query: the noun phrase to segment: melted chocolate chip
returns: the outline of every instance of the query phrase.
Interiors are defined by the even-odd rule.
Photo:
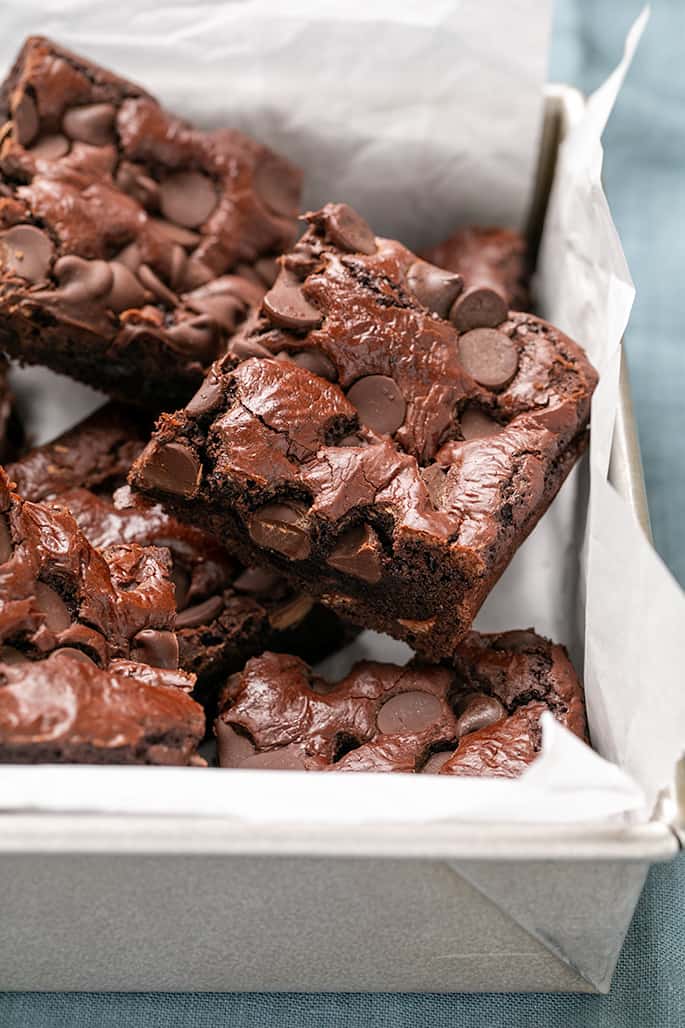
[[[357,410],[361,423],[378,433],[391,435],[403,424],[406,412],[406,403],[395,381],[391,377],[380,375],[370,375],[356,381],[347,394],[347,399]]]
[[[510,383],[516,373],[518,365],[518,351],[511,339],[503,333],[491,328],[479,328],[465,333],[459,339],[459,358],[466,371],[476,381],[487,388],[495,390],[504,388]]]
[[[283,268],[273,287],[265,296],[263,300],[263,308],[267,315],[274,324],[291,329],[307,330],[318,326],[322,320],[321,312],[308,301],[304,295],[299,281],[295,275]]]
[[[66,111],[62,120],[62,129],[66,136],[73,140],[96,146],[103,146],[113,142],[114,138],[113,126],[116,112],[114,106],[108,103],[95,103],[71,108]]]
[[[70,142],[66,137],[60,134],[53,134],[41,138],[30,148],[29,152],[35,160],[43,160],[50,161],[57,160],[69,153],[70,147]]]
[[[198,457],[190,447],[183,444],[174,442],[157,446],[142,468],[142,476],[147,487],[162,490],[189,497],[197,491],[201,477],[201,467]]]
[[[178,641],[175,632],[151,629],[144,629],[136,634],[132,640],[131,659],[149,664],[154,667],[174,670],[178,667],[179,649]]]
[[[410,266],[407,276],[407,284],[420,303],[437,314],[442,318],[447,318],[451,307],[457,297],[463,289],[463,280],[460,275],[446,271],[422,260],[418,260]]]
[[[280,266],[276,259],[267,257],[257,260],[254,265],[254,269],[267,287],[271,287],[275,281],[280,270]]]
[[[194,357],[204,363],[215,357],[217,337],[216,324],[212,319],[204,315],[195,317],[187,319],[167,329],[167,337],[170,343],[174,348],[189,356]]]
[[[138,277],[143,284],[154,296],[158,300],[162,303],[170,307],[175,307],[179,305],[179,300],[176,294],[167,286],[162,281],[150,267],[146,264],[142,264],[138,270]]]
[[[331,360],[321,351],[317,349],[313,349],[291,354],[289,356],[292,362],[329,381],[335,381],[337,378],[337,371],[335,366]]]
[[[367,524],[354,526],[342,535],[326,562],[337,570],[361,579],[372,584],[378,582],[381,578],[382,573],[381,556],[381,549],[378,537],[371,526]]]
[[[273,356],[270,351],[255,340],[243,339],[236,339],[230,345],[229,350],[232,355],[241,360],[252,358],[264,358]]]
[[[429,494],[432,504],[436,509],[440,509],[446,480],[446,470],[436,463],[432,463],[421,470],[421,477]]]
[[[495,327],[505,321],[507,316],[507,309],[505,301],[498,293],[488,287],[472,287],[465,290],[454,303],[449,313],[450,320],[460,332],[467,332],[472,329],[484,327]]]
[[[36,583],[34,591],[36,607],[45,615],[45,623],[50,631],[57,633],[62,632],[71,625],[71,617],[65,603],[57,592],[51,587],[40,581]]]
[[[273,589],[279,580],[277,574],[262,568],[252,567],[244,570],[233,582],[233,587],[238,591],[257,595],[269,592]]]
[[[177,629],[193,628],[209,624],[214,621],[224,608],[224,603],[221,596],[213,596],[200,603],[187,608],[177,615],[176,624]]]
[[[354,210],[348,204],[329,204],[325,210],[326,214],[326,230],[334,244],[345,250],[352,252],[360,252],[367,255],[375,254],[377,248],[375,235],[365,220]]]
[[[309,555],[311,546],[307,526],[307,511],[303,505],[292,503],[271,503],[255,512],[250,519],[248,530],[251,537],[257,545],[275,550],[293,559],[302,560]]]
[[[88,260],[71,255],[60,258],[55,264],[54,273],[59,282],[61,297],[69,303],[77,303],[103,296],[108,293],[112,287],[114,279],[112,268],[107,262],[100,260]]]
[[[136,273],[142,262],[142,258],[139,245],[134,242],[123,248],[116,256],[116,262],[126,266],[131,272]]]
[[[260,162],[255,170],[253,182],[254,189],[268,208],[276,214],[291,217],[297,213],[299,198],[299,182],[295,181],[294,177],[284,173],[283,163],[276,157],[267,154]]]
[[[269,612],[269,622],[273,629],[280,630],[285,630],[302,621],[312,609],[314,602],[312,598],[305,594],[299,594],[283,605]]]
[[[0,260],[10,274],[15,274],[31,283],[38,283],[46,278],[54,253],[53,243],[45,233],[31,225],[16,225],[0,235]]]
[[[478,438],[483,438],[498,434],[504,430],[504,426],[499,423],[477,408],[468,408],[462,414],[460,420],[460,426],[463,438],[467,440]]]
[[[244,768],[282,770],[302,770],[306,768],[298,746],[294,745],[257,753],[244,759],[240,766]]]
[[[434,753],[430,756],[421,769],[421,773],[434,774],[439,773],[444,764],[449,760],[453,753],[452,749]]]
[[[506,715],[506,711],[502,704],[495,697],[480,693],[476,693],[467,698],[457,722],[460,736],[474,732],[493,724]]]
[[[150,223],[158,233],[159,233],[171,244],[177,243],[187,249],[192,249],[197,246],[201,238],[200,234],[173,222],[158,218],[151,218]],[[209,272],[209,278],[213,277],[213,273]]]
[[[224,768],[239,767],[245,759],[255,753],[255,747],[245,735],[239,733],[230,725],[218,718],[215,724],[219,765]]]
[[[202,415],[208,413],[217,407],[222,402],[223,393],[219,380],[211,369],[207,376],[196,393],[186,406],[186,410],[193,415]]]
[[[165,217],[170,221],[187,228],[194,228],[203,224],[215,208],[217,203],[217,193],[211,180],[205,175],[197,171],[176,172],[163,181],[160,186],[160,208]]]
[[[18,101],[13,107],[12,114],[17,141],[24,147],[29,146],[39,132],[39,118],[36,104],[30,95],[26,92],[21,95]]]
[[[396,694],[385,702],[377,714],[377,726],[380,733],[387,734],[413,734],[424,731],[440,718],[442,714],[442,706],[440,700],[432,694],[417,690]]]
[[[145,300],[145,290],[131,270],[123,263],[117,260],[110,262],[109,266],[112,273],[112,283],[110,291],[106,299],[106,305],[116,313],[129,309],[141,308]]]

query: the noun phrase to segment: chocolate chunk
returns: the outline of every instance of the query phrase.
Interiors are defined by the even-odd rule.
[[[107,262],[102,260],[88,260],[71,255],[62,257],[57,261],[54,267],[54,273],[59,282],[61,297],[69,303],[75,304],[103,296],[109,293],[114,281],[113,270]]]
[[[466,333],[459,338],[459,359],[468,374],[480,384],[490,389],[497,390],[506,387],[511,381],[516,373],[518,365],[518,352],[516,346],[508,336],[494,329],[486,328],[479,328]]]
[[[358,252],[368,255],[376,253],[377,247],[374,233],[364,219],[347,204],[327,204],[325,220],[327,233],[332,241],[342,249],[352,252]]]
[[[55,633],[61,632],[68,628],[71,623],[71,617],[67,607],[59,594],[51,587],[40,581],[35,584],[35,599],[37,608],[45,615],[45,623],[50,630]]]
[[[160,186],[160,208],[165,217],[170,221],[187,228],[196,228],[204,223],[217,205],[217,193],[210,178],[198,171],[176,172],[164,180]]]
[[[280,579],[276,573],[262,568],[255,567],[251,567],[242,572],[235,580],[233,584],[234,588],[239,591],[258,595],[272,591]]]
[[[299,201],[299,183],[290,175],[284,173],[283,161],[273,155],[265,155],[256,168],[254,173],[253,184],[254,189],[268,208],[276,214],[291,217],[297,212]]]
[[[506,716],[506,710],[500,701],[495,697],[480,693],[470,695],[463,705],[457,723],[460,735],[465,735],[479,730],[493,724]]]
[[[224,607],[224,603],[221,596],[213,596],[200,603],[187,608],[177,615],[176,620],[176,629],[192,628],[209,624],[220,614]]]
[[[139,308],[145,302],[145,290],[131,270],[123,263],[118,260],[110,262],[109,266],[112,273],[112,285],[106,299],[106,305],[116,313],[129,309]]]
[[[196,416],[208,413],[213,410],[221,403],[223,396],[223,392],[219,380],[211,369],[207,376],[193,398],[190,400],[185,409],[191,414]]]
[[[12,109],[16,138],[21,146],[28,147],[39,132],[39,118],[36,104],[30,95],[24,91]]]
[[[444,764],[449,760],[453,753],[453,750],[437,751],[430,756],[421,769],[421,773],[428,774],[435,774],[439,773]]]
[[[460,417],[460,426],[463,438],[467,440],[478,438],[485,438],[499,433],[504,430],[504,426],[499,423],[477,408],[467,408]]]
[[[57,160],[66,155],[70,149],[70,144],[68,139],[60,133],[41,137],[28,151],[35,160],[43,160],[50,161]]]
[[[407,274],[407,284],[420,303],[437,314],[442,318],[447,318],[450,308],[463,288],[463,280],[460,275],[440,269],[434,265],[422,260],[418,260],[411,265]]]
[[[175,307],[179,305],[179,300],[176,294],[167,286],[162,281],[150,267],[146,264],[142,264],[138,270],[138,276],[143,285],[152,293],[157,300],[170,307]]]
[[[505,301],[498,293],[488,287],[472,287],[467,289],[456,299],[449,312],[450,319],[459,331],[463,332],[482,327],[495,327],[505,321],[507,316],[507,309]]]
[[[62,129],[66,136],[73,140],[96,146],[104,146],[114,141],[114,120],[116,112],[114,106],[108,103],[95,103],[71,108],[64,114],[62,121]]]
[[[361,524],[353,527],[343,534],[330,555],[327,559],[327,563],[339,571],[361,579],[372,584],[379,581],[382,573],[381,558],[381,549],[378,537],[371,526],[367,524]]]
[[[283,268],[273,287],[265,296],[263,300],[263,308],[272,322],[277,325],[291,329],[309,330],[318,326],[322,320],[321,312],[306,299],[302,290],[300,282],[294,274]]]
[[[194,495],[198,488],[202,472],[198,457],[190,447],[181,443],[169,443],[156,446],[144,467],[143,476],[147,487],[162,490],[189,497]]]
[[[377,726],[380,733],[387,734],[396,734],[419,733],[428,728],[442,716],[442,706],[440,700],[435,696],[429,693],[417,690],[396,694],[385,702],[379,711],[377,718]]]
[[[4,564],[12,557],[13,551],[12,538],[7,517],[0,512],[0,564]]]
[[[290,354],[290,359],[296,364],[329,381],[335,381],[337,378],[337,371],[332,361],[321,351],[316,349]]]
[[[214,726],[217,739],[218,757],[220,766],[226,768],[239,767],[245,759],[255,753],[255,747],[245,735],[239,733],[230,725],[218,718]]]
[[[305,766],[299,747],[292,745],[257,753],[244,759],[240,765],[241,768],[281,770],[304,770]]]
[[[294,503],[272,503],[263,507],[251,516],[248,528],[250,536],[257,545],[269,548],[297,560],[303,560],[309,555],[311,547],[307,524],[307,511],[303,505]]]
[[[31,225],[16,225],[0,235],[0,260],[8,273],[14,274],[32,283],[38,283],[46,278],[55,251],[50,239],[45,233]]]
[[[398,386],[391,377],[380,375],[369,375],[356,381],[347,393],[347,399],[357,410],[361,423],[378,433],[392,435],[404,422],[406,411],[406,403]]]
[[[174,632],[151,629],[144,629],[136,634],[132,641],[131,658],[153,666],[172,670],[178,668],[179,652],[178,640]]]
[[[299,594],[282,606],[276,608],[269,613],[269,622],[273,629],[285,630],[301,622],[310,612],[314,604],[314,600],[306,594]]]

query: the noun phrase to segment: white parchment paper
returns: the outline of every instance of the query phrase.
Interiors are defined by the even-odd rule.
[[[451,779],[414,776],[133,768],[0,768],[0,807],[11,808],[222,814],[257,821],[422,821],[439,819],[559,822],[648,818],[657,794],[673,780],[674,765],[685,744],[684,599],[606,477],[618,396],[620,342],[629,317],[634,291],[602,189],[600,136],[643,25],[639,23],[628,41],[625,59],[607,84],[592,99],[561,151],[540,254],[537,289],[544,313],[586,346],[602,377],[593,405],[591,455],[571,475],[551,509],[517,555],[478,617],[478,627],[490,630],[532,626],[569,646],[577,667],[584,671],[594,752],[546,717],[542,755],[519,781]],[[531,0],[505,4],[427,0],[423,2],[270,2],[263,0],[201,5],[72,3],[60,9],[38,0],[13,8],[0,50],[6,63],[27,31],[41,31],[139,79],[174,108],[208,123],[228,121],[242,126],[297,159],[306,169],[306,205],[342,198],[356,204],[378,230],[416,246],[442,237],[461,221],[523,223],[535,169],[549,5]],[[51,392],[55,376],[32,368],[15,376],[20,398],[30,412],[35,438],[49,439],[101,402],[97,393],[64,380]],[[402,644],[365,632],[349,649],[325,663],[325,672],[336,676],[361,655],[404,661],[412,654]]]

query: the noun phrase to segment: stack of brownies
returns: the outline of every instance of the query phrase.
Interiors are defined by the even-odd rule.
[[[470,630],[484,600],[587,446],[590,403],[597,377],[580,346],[528,310],[527,259],[522,237],[504,229],[463,229],[420,258],[397,241],[380,238],[348,204],[332,203],[304,216],[306,229],[298,240],[301,171],[257,141],[229,128],[203,133],[166,112],[149,93],[40,37],[28,39],[0,92],[0,349],[7,357],[51,368],[102,389],[113,401],[48,445],[28,449],[17,427],[3,363],[0,370],[0,602],[0,761],[134,763],[313,770],[353,770],[515,776],[531,763],[541,745],[540,717],[546,712],[586,739],[583,691],[564,649],[527,629],[487,635]],[[316,675],[310,665],[339,649],[363,627],[409,642],[417,654],[407,666],[362,661],[337,683]]]

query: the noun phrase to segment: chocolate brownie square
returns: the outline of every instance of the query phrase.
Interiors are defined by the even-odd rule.
[[[214,724],[221,767],[356,771],[394,771],[457,775],[515,777],[528,767],[539,751],[541,740],[540,718],[547,711],[583,740],[587,738],[583,691],[564,648],[526,630],[487,635],[471,632],[457,649],[452,659],[439,666],[414,661],[405,667],[368,661],[355,665],[344,679],[332,684],[318,677],[297,657],[267,653],[248,662],[244,670],[230,679],[222,695],[220,715]]]
[[[187,695],[194,685],[195,677],[178,669],[179,645],[174,631],[175,605],[167,550],[122,544],[98,550],[89,543],[70,514],[44,503],[30,503],[13,492],[5,472],[0,468],[0,762],[68,761],[72,762],[203,763],[195,752],[205,730],[203,709]]]
[[[512,312],[496,326],[489,321],[490,310],[481,311],[484,324],[463,330],[455,303],[464,285],[459,277],[418,259],[398,242],[378,238],[347,205],[332,204],[308,216],[309,230],[282,261],[279,277],[263,301],[261,315],[239,333],[236,341],[256,355],[238,364],[230,353],[215,363],[200,390],[182,412],[161,416],[152,439],[132,468],[130,484],[180,516],[231,541],[246,562],[266,563],[355,623],[403,638],[430,660],[449,656],[468,630],[480,606],[517,549],[542,516],[586,445],[591,396],[597,377],[582,348],[553,326],[532,315]]]
[[[423,254],[425,259],[441,268],[457,273],[464,279],[464,289],[457,302],[462,318],[468,318],[470,309],[478,310],[485,306],[497,307],[503,312],[499,320],[503,320],[507,310],[525,311],[530,308],[530,270],[525,239],[519,232],[507,228],[470,226],[457,231],[447,239]]]
[[[242,667],[249,657],[268,648],[296,652],[315,662],[340,646],[356,633],[331,611],[290,585],[275,572],[245,567],[216,540],[205,532],[175,519],[160,507],[137,496],[124,484],[127,471],[149,436],[149,423],[125,408],[109,404],[49,444],[32,449],[7,469],[23,497],[32,501],[47,500],[69,511],[90,543],[98,549],[128,543],[165,547],[169,550],[177,613],[175,625],[181,667],[202,679],[202,693],[212,697],[214,680]]]
[[[301,179],[300,172],[265,146],[229,128],[202,133],[165,111],[145,90],[42,38],[29,37],[0,92],[0,222],[0,346],[23,362],[44,364],[126,401],[161,409],[185,402],[199,386],[207,366],[225,349],[227,339],[274,278],[273,257],[294,240]]]

